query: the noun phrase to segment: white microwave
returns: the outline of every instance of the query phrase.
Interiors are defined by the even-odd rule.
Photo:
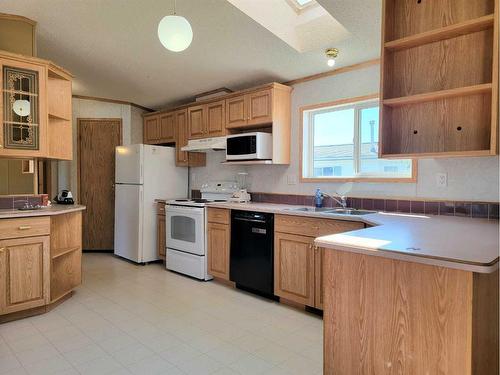
[[[230,135],[227,136],[226,145],[226,160],[272,160],[272,134],[261,132],[253,132],[251,133],[245,133]]]

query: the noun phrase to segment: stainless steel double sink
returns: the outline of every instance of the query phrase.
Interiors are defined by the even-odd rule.
[[[300,207],[296,208],[288,208],[284,210],[299,212],[303,212],[320,213],[326,216],[345,215],[351,215],[355,216],[371,214],[377,211],[364,210],[351,208],[333,208],[323,207],[319,208],[315,207]]]

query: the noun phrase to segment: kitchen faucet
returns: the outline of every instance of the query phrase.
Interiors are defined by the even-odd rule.
[[[336,202],[344,209],[348,208],[347,207],[347,196],[340,194],[337,191],[336,193],[338,197],[338,198],[335,197],[323,192],[321,192],[321,195],[324,196],[331,198],[332,200]]]

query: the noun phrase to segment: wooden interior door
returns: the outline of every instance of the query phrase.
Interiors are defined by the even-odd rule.
[[[105,251],[114,249],[114,213],[115,191],[114,187],[115,175],[115,147],[122,144],[122,119],[78,119],[78,201],[87,207],[83,214],[83,250],[90,250]]]
[[[268,89],[260,91],[254,93],[248,94],[248,125],[272,123],[272,90]]]
[[[207,128],[208,136],[213,137],[224,136],[226,132],[225,131],[225,100],[219,101],[207,104]]]

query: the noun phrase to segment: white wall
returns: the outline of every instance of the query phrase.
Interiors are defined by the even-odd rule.
[[[77,156],[77,118],[122,118],[122,136],[124,145],[142,142],[142,120],[141,115],[143,111],[129,104],[122,104],[91,100],[73,98],[72,105],[73,143],[73,161],[60,161],[58,164],[58,189],[70,189],[75,197],[78,197],[77,176],[77,167],[78,163]]]
[[[236,172],[245,171],[249,173],[249,190],[259,192],[302,194],[313,194],[316,186],[332,194],[341,185],[337,183],[299,183],[295,185],[287,185],[287,176],[299,177],[299,110],[301,106],[376,93],[379,91],[379,65],[363,69],[302,83],[295,86],[292,95],[292,141],[291,162],[289,166],[252,166],[240,167],[219,165],[224,159],[224,152],[207,154],[207,168],[192,168],[191,172],[192,188],[199,188],[204,181],[220,179],[225,180],[235,179]],[[499,156],[493,157],[435,159],[419,160],[417,183],[354,183],[350,196],[360,196],[433,198],[452,200],[499,201]],[[436,173],[448,173],[448,187],[439,189],[436,185]]]

